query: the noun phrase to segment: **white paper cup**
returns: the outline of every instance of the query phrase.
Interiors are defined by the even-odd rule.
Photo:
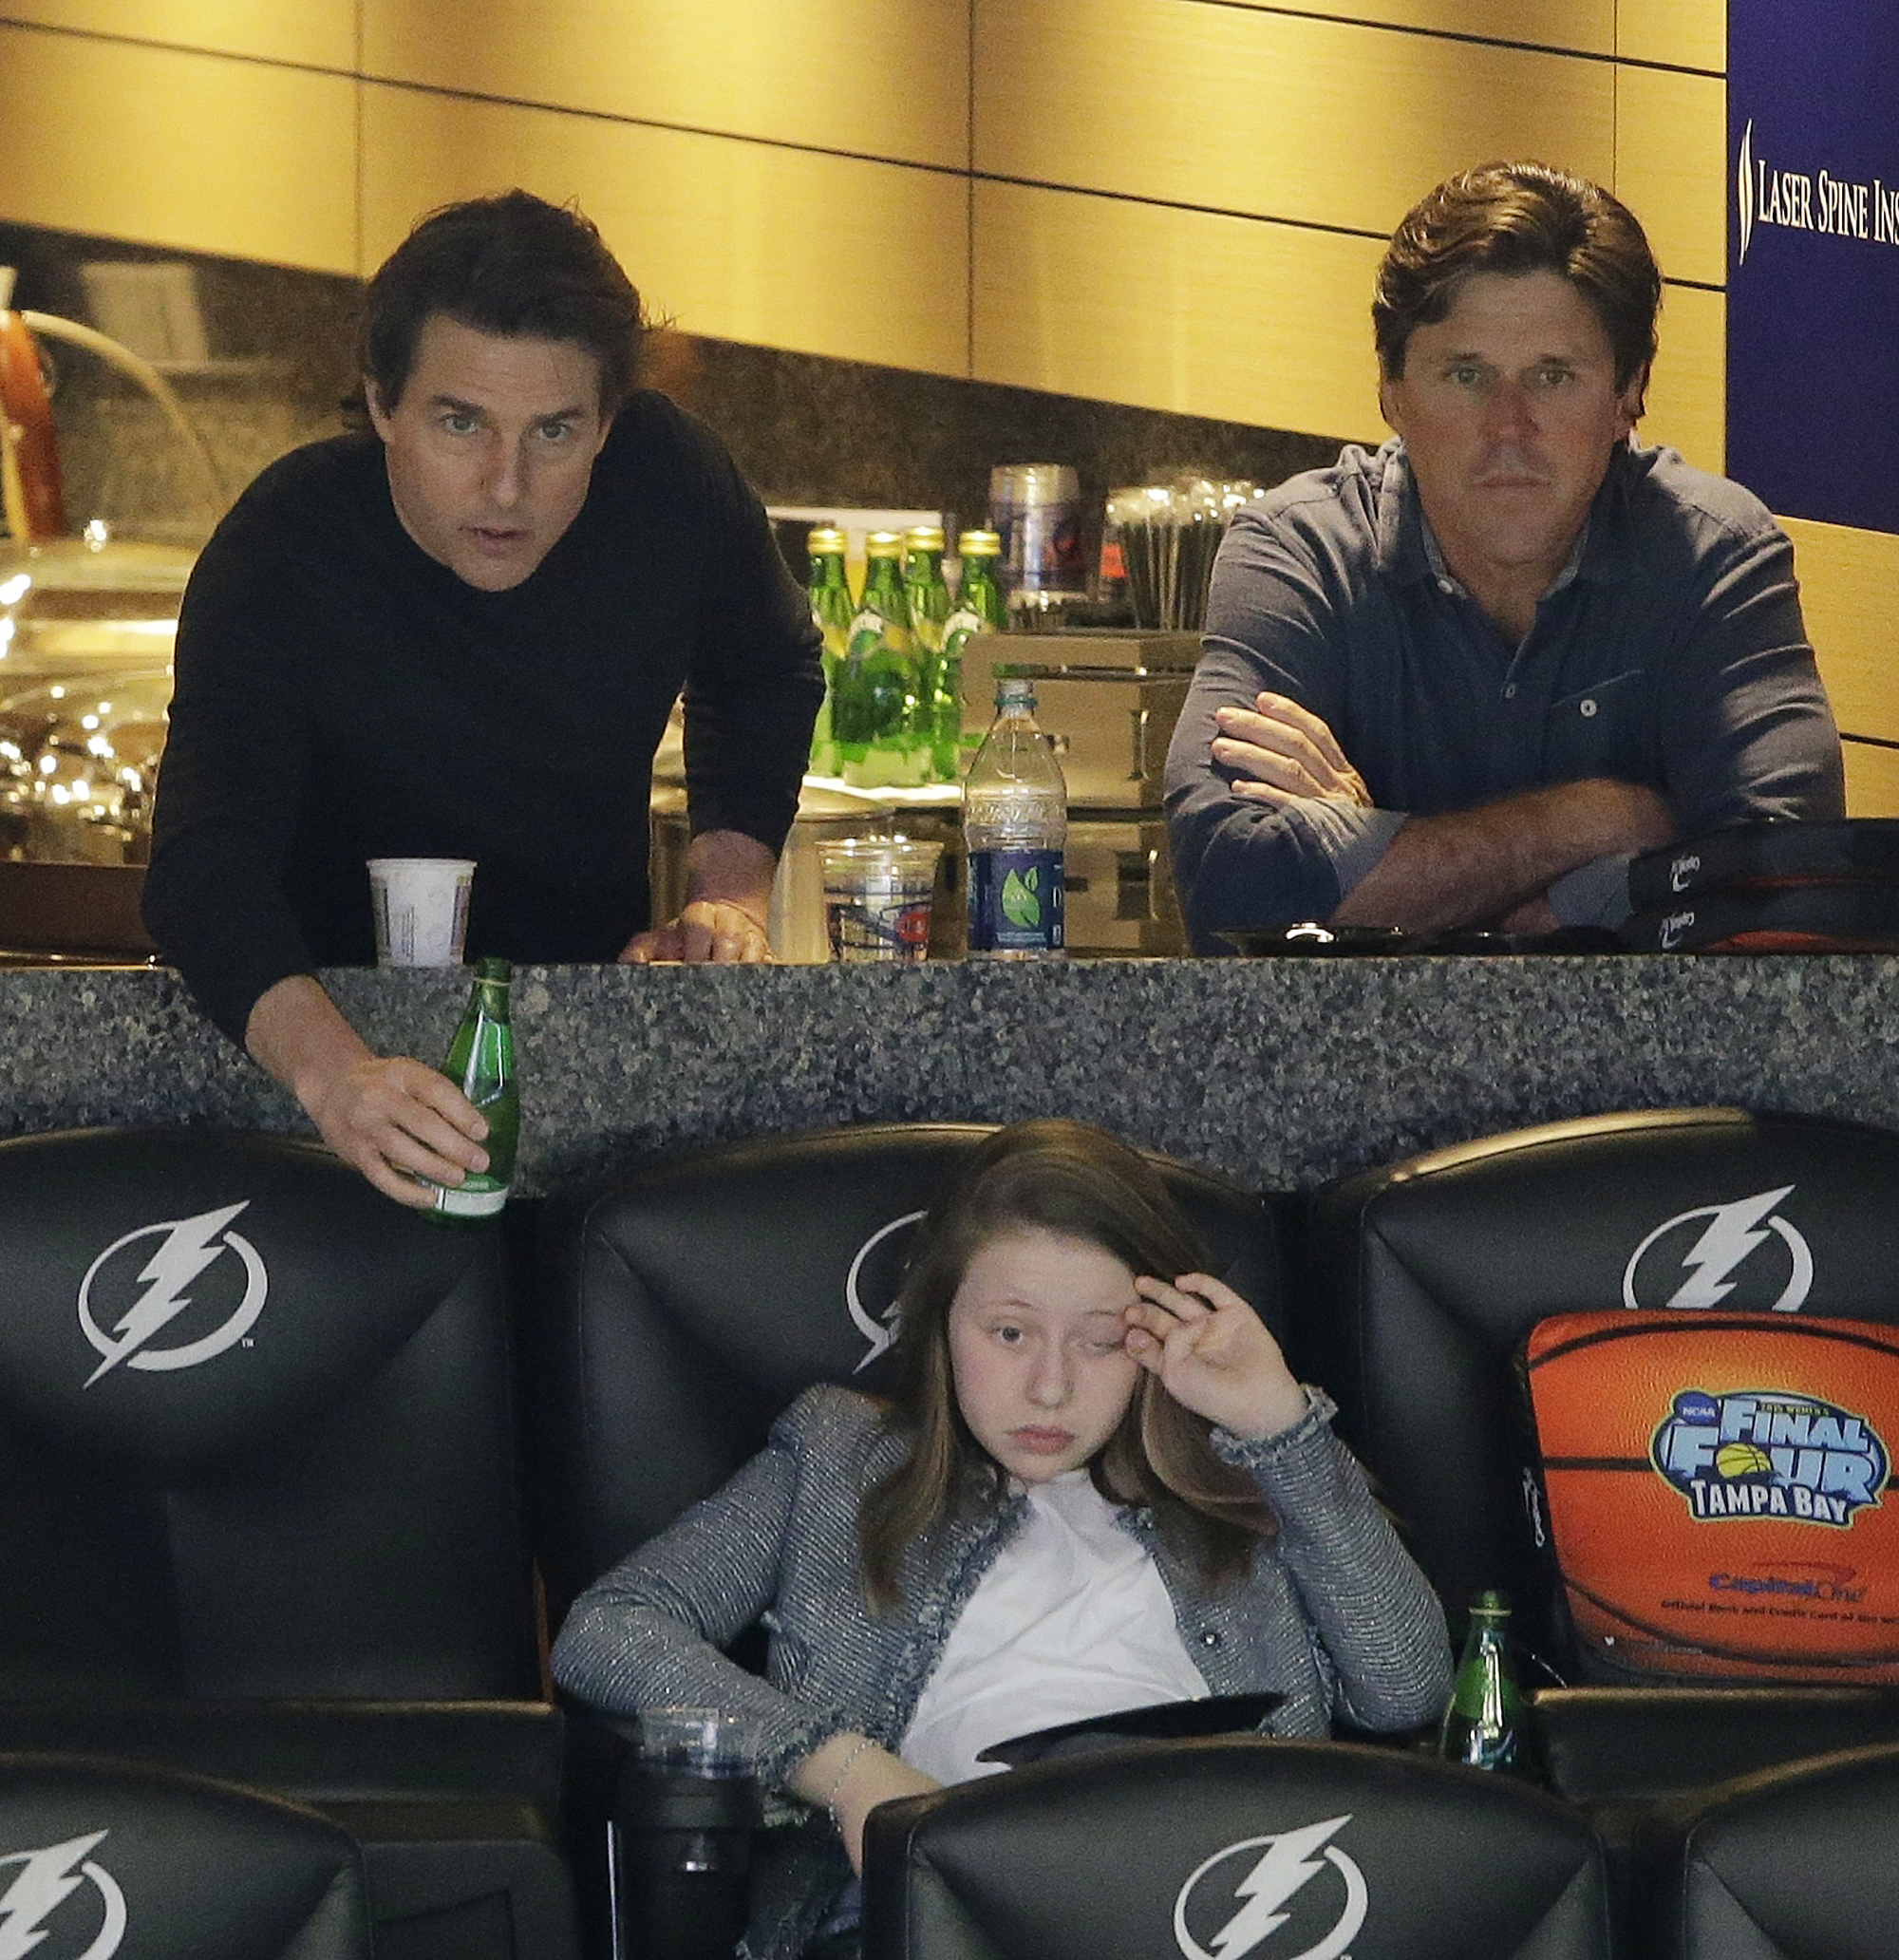
[[[378,966],[428,967],[460,964],[462,960],[474,859],[402,858],[368,859]]]
[[[940,843],[894,838],[859,838],[820,844],[827,931],[834,962],[914,963],[927,956],[936,861],[942,849]]]

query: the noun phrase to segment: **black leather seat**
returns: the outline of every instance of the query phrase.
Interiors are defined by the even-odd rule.
[[[1535,1323],[1556,1313],[1630,1307],[1816,1314],[1899,1323],[1899,1136],[1850,1123],[1713,1108],[1607,1115],[1493,1137],[1342,1181],[1313,1196],[1307,1250],[1310,1311],[1296,1329],[1302,1360],[1339,1398],[1341,1429],[1370,1469],[1455,1620],[1479,1587],[1501,1584],[1514,1596],[1527,1644],[1570,1680],[1582,1666],[1553,1605],[1515,1355]],[[1551,1782],[1577,1800],[1634,1803],[1818,1750],[1899,1736],[1899,1697],[1886,1688],[1625,1687],[1606,1678],[1536,1697]]]
[[[1348,1954],[1359,1960],[1600,1960],[1610,1951],[1602,1852],[1588,1823],[1569,1806],[1512,1780],[1357,1745],[1226,1738],[1123,1748],[1029,1767],[876,1809],[867,1828],[865,1960],[1273,1960],[1276,1955]]]
[[[359,1849],[348,1834],[312,1812],[242,1788],[137,1764],[69,1757],[0,1754],[0,1952],[55,1960],[83,1955],[145,1960],[370,1960],[372,1946],[365,1879]]]
[[[552,1841],[558,1816],[563,1723],[543,1692],[517,1487],[508,1327],[494,1234],[440,1227],[387,1202],[324,1151],[282,1140],[204,1133],[96,1130],[0,1143],[0,1747],[144,1757],[316,1803],[364,1841],[382,1953],[489,1960],[572,1951],[572,1888]]]
[[[1686,1818],[1649,1825],[1639,1844],[1652,1885],[1640,1934],[1630,1949],[1637,1960],[1860,1960],[1892,1953],[1899,1921],[1899,1869],[1890,1854],[1899,1838],[1899,1748],[1884,1745],[1826,1756],[1738,1780]]]
[[[550,1201],[543,1222],[544,1276],[532,1333],[539,1555],[556,1619],[580,1588],[731,1475],[761,1446],[774,1418],[812,1383],[874,1380],[913,1224],[959,1163],[993,1129],[963,1124],[867,1125],[682,1151],[643,1160],[598,1191]],[[1284,1323],[1277,1218],[1267,1201],[1213,1174],[1158,1159],[1170,1187],[1207,1242],[1220,1272],[1277,1332]]]

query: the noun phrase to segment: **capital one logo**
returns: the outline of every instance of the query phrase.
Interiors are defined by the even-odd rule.
[[[1364,1922],[1368,1904],[1367,1885],[1358,1864],[1329,1839],[1351,1820],[1349,1813],[1306,1826],[1230,1844],[1204,1860],[1186,1880],[1175,1898],[1173,1925],[1176,1943],[1186,1960],[1241,1960],[1258,1951],[1261,1960],[1341,1960]],[[1307,1924],[1296,1951],[1286,1939],[1273,1939],[1292,1919],[1295,1900],[1305,1908],[1304,1918],[1326,1929],[1312,1936],[1316,1925]]]
[[[1773,1311],[1796,1312],[1808,1297],[1814,1278],[1814,1254],[1801,1232],[1775,1210],[1796,1188],[1790,1185],[1678,1214],[1651,1231],[1630,1255],[1623,1279],[1624,1305],[1630,1310],[1651,1307],[1683,1310],[1711,1309],[1736,1291],[1745,1277],[1757,1292],[1778,1289],[1768,1304]]]
[[[151,1224],[122,1235],[95,1258],[81,1282],[77,1302],[81,1331],[103,1359],[85,1384],[87,1388],[120,1365],[142,1371],[166,1371],[196,1366],[230,1349],[253,1329],[265,1306],[269,1281],[262,1258],[249,1240],[227,1229],[251,1200],[243,1200],[183,1219]],[[242,1271],[241,1291],[234,1281],[223,1288],[234,1303],[214,1327],[176,1345],[161,1345],[159,1337],[193,1305],[196,1285],[228,1255],[230,1265]],[[140,1289],[121,1311],[118,1305],[134,1283]]]
[[[850,1264],[845,1280],[845,1301],[851,1319],[867,1343],[867,1350],[854,1371],[862,1371],[888,1350],[895,1336],[898,1319],[893,1302],[902,1269],[900,1262],[893,1275],[884,1271],[896,1256],[895,1236],[926,1217],[926,1211],[919,1210],[898,1216],[878,1229],[860,1247]],[[865,1298],[871,1272],[892,1283],[874,1289],[883,1294],[883,1306],[874,1309]]]
[[[19,1867],[0,1897],[0,1960],[19,1960],[38,1951],[41,1960],[107,1960],[118,1951],[126,1931],[127,1915],[122,1891],[107,1870],[88,1856],[109,1834],[102,1830],[38,1850],[0,1856],[0,1881],[5,1879],[10,1867]],[[86,1902],[66,1903],[83,1891],[91,1894]],[[89,1935],[89,1943],[81,1948],[77,1941]]]

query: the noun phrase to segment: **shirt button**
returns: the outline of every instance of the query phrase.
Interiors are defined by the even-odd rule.
[[[1514,699],[1516,692],[1516,685],[1513,683],[1505,685],[1503,691],[1505,699]]]
[[[1457,590],[1455,582],[1447,577],[1438,580],[1439,592],[1447,595],[1454,595]]]
[[[1215,1630],[1204,1630],[1200,1635],[1201,1646],[1208,1649],[1216,1649],[1222,1645],[1222,1635]]]
[[[1598,713],[1598,705],[1594,698],[1584,698],[1579,705],[1579,713],[1586,718],[1592,718]]]

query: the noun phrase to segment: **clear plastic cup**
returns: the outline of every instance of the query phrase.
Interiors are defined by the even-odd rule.
[[[914,963],[926,958],[930,939],[931,903],[941,842],[894,838],[849,838],[821,844],[819,854],[823,871],[825,914],[832,961],[847,963]]]
[[[368,859],[378,966],[428,967],[461,964],[462,960],[474,860],[442,858],[401,858]]]
[[[756,1739],[750,1719],[721,1710],[693,1706],[665,1706],[639,1709],[639,1759],[654,1768],[719,1778],[749,1775]]]

